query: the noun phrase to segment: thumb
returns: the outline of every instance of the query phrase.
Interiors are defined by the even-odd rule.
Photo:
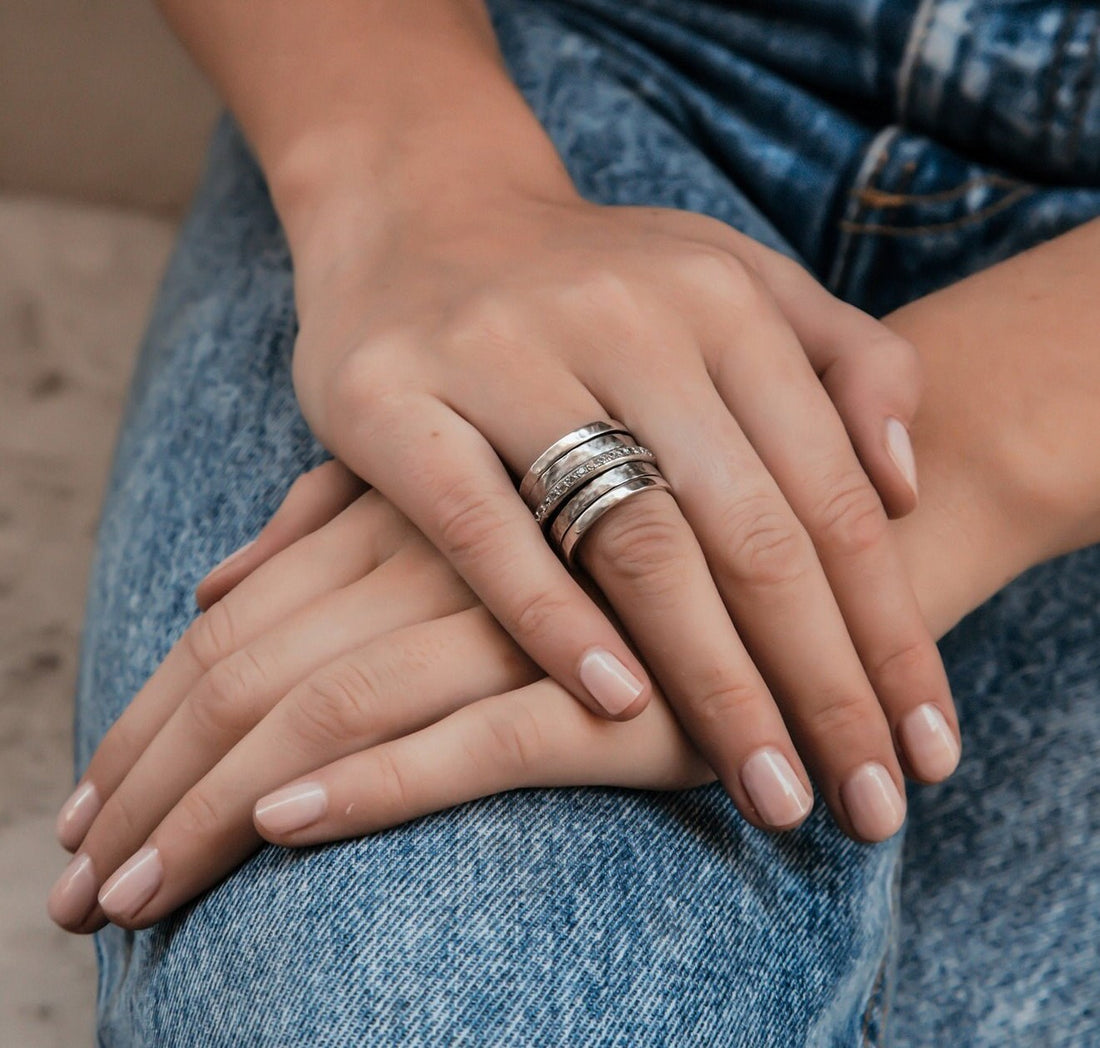
[[[917,505],[917,470],[909,433],[921,397],[923,378],[919,356],[914,345],[863,311],[834,297],[801,267],[786,257],[768,252],[753,260],[803,347],[811,363],[842,418],[857,456],[891,517],[905,516]]]

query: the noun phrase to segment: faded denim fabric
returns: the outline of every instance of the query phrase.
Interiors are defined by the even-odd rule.
[[[472,804],[366,839],[296,853],[268,847],[199,901],[147,932],[100,932],[99,1043],[104,1046],[494,1045],[671,1046],[1100,1045],[1100,548],[1033,570],[964,621],[942,644],[964,728],[965,759],[950,783],[913,790],[906,837],[869,847],[843,839],[820,803],[805,828],[776,838],[747,827],[717,786],[671,795],[596,789],[517,792]],[[1020,0],[756,0],[740,4],[694,0],[494,0],[491,10],[510,69],[586,196],[607,203],[664,205],[706,212],[803,261],[836,293],[878,314],[1100,215],[1100,93],[1096,5]],[[136,372],[101,523],[78,687],[78,767],[193,617],[192,588],[210,566],[255,534],[298,474],[325,458],[296,409],[288,370],[295,333],[290,260],[262,178],[232,120],[217,128],[206,174],[165,279]]]

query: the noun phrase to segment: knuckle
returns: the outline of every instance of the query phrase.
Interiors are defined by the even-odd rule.
[[[469,351],[478,352],[489,346],[513,346],[523,342],[523,312],[515,296],[494,288],[486,288],[471,294],[460,306],[456,307],[446,322],[443,335],[443,345],[452,347],[465,357]]]
[[[263,689],[263,668],[253,654],[244,649],[224,659],[206,672],[199,682],[189,701],[192,716],[197,722],[202,734],[216,737],[240,738],[253,728],[257,720],[257,692]]]
[[[485,729],[487,733],[492,763],[509,769],[522,780],[524,776],[533,773],[538,766],[545,749],[542,728],[531,710],[520,706],[506,712],[495,712],[486,716]]]
[[[643,329],[639,319],[643,314],[640,291],[632,281],[616,270],[606,267],[591,267],[579,276],[569,298],[575,298],[579,306],[577,310],[588,328],[597,330],[613,347],[637,340]]]
[[[869,703],[851,690],[847,690],[832,694],[809,714],[809,728],[813,735],[821,740],[835,737],[848,738],[866,729],[869,716],[877,706]]]
[[[885,539],[887,531],[887,520],[880,499],[863,476],[848,475],[838,482],[824,499],[813,517],[814,529],[831,549],[844,556],[856,556],[868,552]]]
[[[186,840],[208,839],[218,834],[225,824],[224,814],[215,801],[198,787],[188,792],[180,801],[173,816],[176,831]]]
[[[302,698],[294,707],[293,727],[296,735],[309,745],[325,747],[362,737],[376,719],[376,712],[380,706],[375,685],[368,670],[363,666],[349,660],[344,660],[317,673],[308,681]]]
[[[439,530],[439,546],[448,558],[478,558],[495,555],[506,518],[502,510],[497,496],[487,492],[471,479],[461,478],[440,492],[435,503]]]
[[[724,568],[735,582],[754,587],[768,587],[788,585],[797,582],[805,576],[810,554],[809,539],[791,516],[770,495],[753,495],[736,500],[725,512],[721,521],[722,547],[726,553]]]
[[[414,785],[407,770],[395,757],[390,748],[383,746],[374,751],[377,764],[376,802],[380,811],[387,812],[411,813],[416,810],[414,803]]]
[[[693,715],[699,720],[708,737],[720,738],[727,734],[731,724],[739,723],[747,716],[762,697],[758,687],[750,680],[726,677],[704,687],[692,702]]]
[[[688,552],[688,535],[685,524],[675,516],[643,503],[656,500],[632,499],[601,520],[594,528],[594,534],[588,538],[586,554],[601,575],[610,574],[625,582],[642,596],[654,599],[667,597],[682,585],[684,559]]]
[[[552,636],[557,632],[562,622],[566,621],[576,609],[571,601],[548,592],[539,592],[521,602],[515,614],[514,622],[516,635],[530,639],[537,639]]]
[[[350,427],[369,426],[368,438],[371,433],[393,430],[407,410],[408,393],[401,379],[403,362],[410,354],[391,350],[388,339],[379,338],[346,355],[332,370],[324,392],[324,417],[348,429],[348,437],[356,435]]]
[[[882,328],[878,335],[872,338],[869,348],[872,354],[886,358],[901,379],[908,384],[920,386],[923,376],[923,369],[920,355],[915,344],[905,337],[898,335],[886,328]]]
[[[912,640],[893,650],[885,656],[876,660],[870,668],[870,677],[878,692],[897,692],[913,688],[913,681],[926,679],[934,665],[932,646],[919,639]]]
[[[763,289],[751,270],[735,255],[716,247],[705,247],[692,250],[681,257],[678,267],[684,278],[694,287],[705,292],[721,295],[724,301],[735,305],[750,306],[763,295]]]
[[[231,611],[227,602],[223,600],[217,602],[199,616],[185,631],[183,639],[190,654],[203,671],[207,672],[237,649],[238,631]]]

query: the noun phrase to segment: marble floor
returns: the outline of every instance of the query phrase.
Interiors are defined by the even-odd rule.
[[[86,578],[99,502],[128,374],[149,304],[170,247],[173,225],[141,215],[35,199],[0,196],[0,1045],[22,1048],[55,1048],[93,1044],[95,972],[91,941],[65,934],[48,922],[44,897],[66,858],[53,836],[54,815],[71,787],[71,700]]]

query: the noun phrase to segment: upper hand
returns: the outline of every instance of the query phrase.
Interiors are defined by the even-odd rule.
[[[652,670],[684,726],[745,815],[759,825],[789,825],[805,813],[811,771],[840,825],[855,838],[882,839],[898,829],[904,814],[902,770],[925,782],[944,778],[954,766],[923,743],[930,716],[958,736],[946,678],[887,530],[883,502],[896,514],[913,507],[915,496],[888,451],[887,420],[903,431],[916,406],[918,381],[912,348],[869,317],[831,297],[798,266],[706,216],[668,209],[595,206],[577,198],[532,199],[513,196],[442,219],[409,216],[374,235],[369,251],[346,234],[298,249],[295,278],[301,327],[294,363],[296,388],[307,420],[335,455],[387,496],[440,549],[497,619],[536,662],[592,709],[627,718],[643,708],[652,692],[643,663]],[[632,498],[599,521],[582,544],[579,559],[620,618],[641,659],[552,552],[514,487],[541,449],[581,423],[618,417],[655,455],[676,496],[657,491]],[[763,750],[781,755],[769,768],[786,780],[790,804],[770,810],[763,795],[778,786],[746,770]]]

